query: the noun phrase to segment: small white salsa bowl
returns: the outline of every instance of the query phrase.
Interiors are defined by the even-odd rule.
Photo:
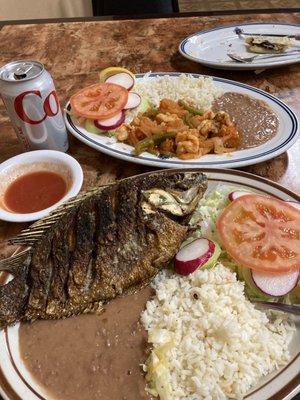
[[[35,150],[37,151],[26,152],[11,158],[0,164],[0,219],[5,221],[14,222],[24,222],[35,221],[46,216],[64,202],[77,195],[81,188],[83,181],[83,172],[79,163],[72,157],[62,152],[51,150]],[[57,173],[64,178],[67,184],[67,190],[64,196],[57,202],[51,206],[40,211],[29,213],[17,213],[10,211],[5,207],[4,200],[4,194],[9,185],[19,177],[25,174],[40,171],[45,171]]]

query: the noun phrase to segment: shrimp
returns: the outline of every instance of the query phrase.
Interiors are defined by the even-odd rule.
[[[165,114],[166,113],[175,114],[179,117],[183,118],[184,116],[188,114],[188,111],[183,108],[176,102],[172,100],[168,99],[162,99],[160,102],[159,110],[160,112]]]
[[[202,121],[198,127],[199,133],[201,136],[205,136],[206,137],[210,134],[212,134],[217,135],[219,130],[219,124],[215,121],[206,119]]]
[[[140,117],[135,119],[134,123],[132,124],[137,128],[147,137],[148,137],[154,134],[162,133],[164,129],[162,126],[158,125],[156,121],[152,121],[151,119],[147,117],[142,116]],[[138,120],[137,122],[135,121]]]
[[[220,154],[227,153],[231,152],[235,150],[235,148],[230,148],[224,147],[224,138],[216,137],[212,138],[212,139],[214,142],[214,151],[216,154]]]
[[[215,114],[212,110],[208,110],[202,115],[195,115],[190,118],[190,121],[192,125],[196,128],[198,128],[202,121],[206,120],[210,120],[214,118]]]
[[[175,144],[173,139],[166,139],[160,146],[160,150],[167,153],[173,153],[175,150]]]
[[[122,142],[127,140],[129,136],[129,131],[131,128],[131,127],[125,124],[123,124],[116,130],[115,135],[117,140]]]
[[[187,131],[183,132],[181,132],[176,135],[176,137],[175,141],[177,146],[176,151],[176,155],[181,155],[187,153],[192,153],[197,154],[199,150],[199,141],[198,137],[192,134]]]
[[[179,120],[178,116],[175,114],[165,113],[167,114],[160,113],[156,115],[156,120],[160,122],[164,122],[167,123],[172,122],[176,120]]]
[[[214,119],[222,124],[223,124],[227,126],[233,125],[233,123],[230,118],[229,114],[223,111],[220,111],[215,114]]]

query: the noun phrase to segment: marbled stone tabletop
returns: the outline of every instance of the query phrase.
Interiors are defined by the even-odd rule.
[[[0,31],[0,66],[12,60],[31,59],[41,61],[54,78],[60,101],[62,106],[77,89],[96,82],[98,71],[108,66],[117,65],[126,67],[136,73],[150,71],[167,71],[190,72],[219,76],[243,82],[265,90],[279,97],[300,114],[300,64],[261,72],[257,75],[252,71],[226,71],[209,69],[182,57],[178,52],[178,45],[183,38],[197,31],[228,24],[237,24],[247,22],[282,22],[295,24],[300,22],[300,13],[276,13],[272,14],[259,14],[148,19],[74,22],[64,22],[41,24],[4,25]],[[70,154],[80,162],[84,170],[84,189],[127,176],[147,171],[151,168],[123,162],[102,154],[78,141],[70,135]],[[244,168],[243,169],[278,182],[300,194],[300,140],[289,151],[267,162]],[[0,162],[22,152],[3,106],[0,103]],[[19,232],[25,225],[0,222],[0,252],[4,257],[7,249],[2,240]]]

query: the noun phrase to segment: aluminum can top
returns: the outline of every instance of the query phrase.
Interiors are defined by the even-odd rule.
[[[17,60],[19,61],[14,61],[7,64],[0,68],[0,80],[8,82],[13,82],[28,81],[33,79],[41,75],[44,70],[44,66],[40,62],[28,60]]]

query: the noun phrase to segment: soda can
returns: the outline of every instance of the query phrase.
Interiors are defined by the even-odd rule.
[[[14,61],[7,64],[0,68],[0,94],[17,135],[24,147],[26,151],[31,150],[46,149],[57,150],[65,152],[68,148],[68,138],[66,129],[52,77],[40,62],[24,60],[26,61]]]

